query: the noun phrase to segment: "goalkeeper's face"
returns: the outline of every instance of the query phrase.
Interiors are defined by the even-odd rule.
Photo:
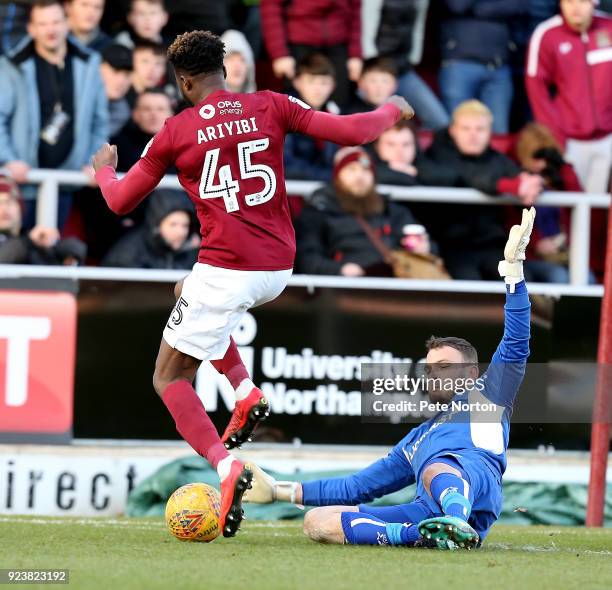
[[[472,389],[468,385],[471,380],[475,380],[478,376],[478,366],[472,363],[467,363],[459,350],[449,346],[443,346],[429,350],[426,358],[425,373],[427,391],[431,401],[435,403],[447,403],[458,393],[465,393],[466,389]]]

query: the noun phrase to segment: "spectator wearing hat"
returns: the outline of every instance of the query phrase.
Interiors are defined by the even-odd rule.
[[[296,226],[297,238],[297,266],[300,272],[309,274],[338,275],[353,277],[372,275],[390,276],[391,272],[382,255],[367,235],[358,218],[365,220],[386,246],[391,249],[400,247],[404,236],[403,227],[417,223],[409,209],[380,194],[376,191],[373,160],[362,147],[345,147],[337,151],[334,161],[333,183],[317,190],[309,197]],[[423,250],[418,253],[429,254],[427,240],[423,240]]]
[[[23,204],[17,184],[10,177],[0,177],[0,263],[12,264],[65,265],[81,264],[84,260],[86,253],[86,245],[76,238],[61,239],[57,229],[38,225],[27,232],[23,231],[22,222],[22,210]]]
[[[193,206],[187,196],[179,191],[158,189],[148,199],[145,220],[142,226],[133,230],[115,244],[101,263],[105,266],[135,268],[178,269],[191,269],[197,260],[200,239],[192,240]]]
[[[120,131],[130,118],[131,112],[126,96],[131,84],[132,62],[132,51],[122,45],[113,44],[106,47],[102,52],[102,62],[100,66],[100,71],[109,105],[109,134],[112,138]]]
[[[65,0],[64,4],[71,33],[79,41],[85,46],[91,50],[100,52],[113,42],[111,37],[105,33],[100,28],[100,22],[104,12],[105,0]]]
[[[225,52],[224,64],[227,74],[226,81],[226,85],[229,91],[240,93],[250,93],[256,91],[255,76],[255,62],[253,52],[244,34],[237,30],[231,29],[222,34],[221,38],[225,45]]]

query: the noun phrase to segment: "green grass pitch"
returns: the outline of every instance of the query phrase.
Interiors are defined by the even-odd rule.
[[[366,590],[495,588],[564,590],[571,589],[612,588],[612,529],[495,526],[484,547],[478,550],[449,552],[386,547],[323,546],[309,541],[301,533],[301,521],[266,522],[245,521],[237,537],[230,539],[220,538],[209,544],[181,542],[171,537],[161,519],[103,519],[23,517],[0,515],[0,568],[70,568],[70,582],[67,589],[221,589],[252,590],[267,589]]]

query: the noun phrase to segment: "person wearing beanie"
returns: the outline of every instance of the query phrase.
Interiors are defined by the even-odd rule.
[[[224,64],[227,73],[226,82],[228,89],[234,92],[243,93],[250,93],[256,91],[255,73],[255,61],[252,49],[243,33],[237,30],[231,29],[224,32],[221,38],[225,45],[225,51]]]
[[[308,274],[341,275],[349,277],[369,276],[391,276],[391,269],[385,262],[382,255],[372,243],[360,223],[359,218],[365,220],[388,248],[393,249],[401,247],[404,226],[418,223],[408,208],[392,201],[386,196],[378,193],[375,185],[374,162],[368,153],[361,147],[344,147],[335,154],[333,170],[333,183],[317,190],[309,197],[296,226],[297,240],[297,265],[300,272]],[[426,254],[430,251],[425,247],[420,253]]]
[[[193,206],[184,193],[175,190],[159,189],[151,196],[147,206],[144,223],[119,240],[102,261],[102,266],[134,268],[186,269],[191,269],[197,260],[199,240],[192,241]]]
[[[58,230],[38,225],[25,234],[22,230],[22,215],[23,203],[19,189],[16,183],[9,177],[0,176],[0,264],[74,265],[84,262],[86,252],[86,245],[76,238],[60,239]]]
[[[130,118],[131,110],[126,97],[131,85],[131,75],[133,68],[132,51],[122,45],[112,43],[101,52],[102,60],[100,71],[108,100],[110,121],[109,126],[109,133],[111,137],[118,133]]]

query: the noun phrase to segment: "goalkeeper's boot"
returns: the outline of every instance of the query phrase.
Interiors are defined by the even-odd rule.
[[[253,474],[248,465],[244,465],[239,460],[234,460],[231,465],[230,472],[221,482],[221,504],[219,520],[222,533],[224,537],[233,537],[238,530],[243,519],[244,515],[242,507],[242,498],[244,493],[251,485]]]
[[[268,402],[261,390],[255,387],[245,399],[237,401],[230,421],[221,439],[227,449],[231,449],[239,447],[246,442],[250,442],[252,434],[260,422],[266,419],[269,415],[270,411]]]
[[[427,540],[442,541],[450,541],[460,548],[472,549],[478,546],[480,540],[477,532],[465,521],[459,518],[450,516],[438,516],[421,521],[418,526],[420,534]],[[437,545],[442,548],[441,544]]]

